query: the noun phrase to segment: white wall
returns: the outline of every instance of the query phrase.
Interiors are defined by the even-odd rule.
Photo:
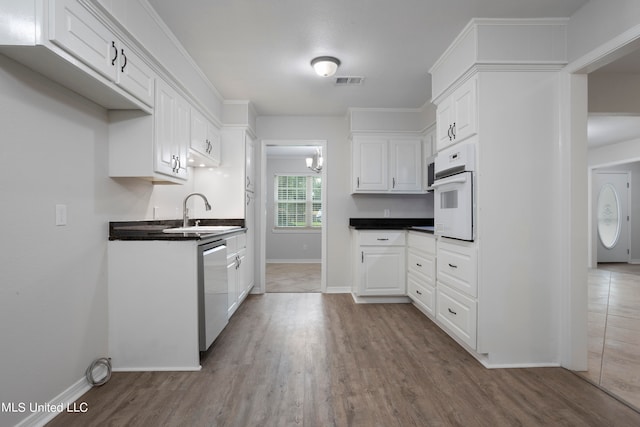
[[[591,0],[575,13],[569,20],[567,39],[568,58],[570,62],[575,60],[589,53],[595,48],[608,42],[617,36],[630,29],[639,25],[638,18],[640,14],[640,2],[636,0]]]
[[[149,182],[127,179],[114,180],[107,177],[107,115],[105,110],[0,55],[0,122],[4,164],[0,171],[0,191],[3,208],[0,212],[1,242],[0,270],[2,274],[0,289],[0,402],[47,402],[82,378],[89,363],[97,357],[107,355],[107,250],[108,221],[122,219],[143,219],[147,213],[153,189]],[[55,204],[66,204],[68,211],[68,226],[55,226]],[[0,416],[0,425],[12,425],[30,413],[16,414],[2,412]]]
[[[320,176],[307,169],[304,157],[291,157],[285,158],[267,157],[267,180],[265,187],[267,195],[266,204],[267,223],[266,238],[266,262],[276,262],[280,260],[299,261],[321,261],[321,234],[319,230],[274,231],[275,212],[274,199],[274,174],[294,174]]]

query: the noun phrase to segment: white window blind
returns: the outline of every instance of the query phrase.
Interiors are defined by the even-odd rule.
[[[275,186],[274,192],[275,202],[275,226],[279,228],[317,228],[322,226],[322,211],[321,178],[316,175],[276,175],[274,180]]]

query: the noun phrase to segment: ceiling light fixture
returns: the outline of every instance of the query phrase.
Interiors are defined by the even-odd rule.
[[[313,171],[317,173],[320,173],[323,167],[323,159],[322,155],[321,148],[316,148],[316,153],[314,157],[309,157],[305,159],[306,163],[306,166]],[[315,167],[313,164],[315,159]]]
[[[335,74],[340,64],[340,60],[334,57],[328,56],[315,57],[311,62],[311,65],[319,76],[325,77],[329,77]]]

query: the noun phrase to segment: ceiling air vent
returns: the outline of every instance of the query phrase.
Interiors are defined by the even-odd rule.
[[[364,81],[364,77],[354,76],[345,76],[341,77],[337,77],[335,81],[335,84],[339,86],[356,85],[362,85]]]

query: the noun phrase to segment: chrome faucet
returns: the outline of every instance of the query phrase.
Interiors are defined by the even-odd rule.
[[[207,211],[211,210],[211,206],[208,201],[206,197],[201,193],[192,193],[188,195],[184,198],[183,205],[183,227],[188,227],[189,225],[189,221],[187,203],[188,199],[192,196],[200,196],[203,200],[205,204],[205,208]]]

